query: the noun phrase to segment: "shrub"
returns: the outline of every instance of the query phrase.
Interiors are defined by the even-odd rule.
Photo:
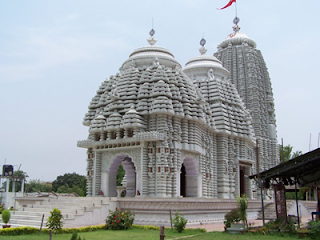
[[[9,221],[11,216],[11,214],[9,210],[3,210],[2,215],[2,220],[6,225]]]
[[[80,236],[79,237],[77,232],[74,232],[71,237],[71,240],[85,240],[85,238],[82,239]]]
[[[19,227],[15,228],[10,228],[0,229],[0,236],[11,236],[22,235],[33,234],[39,232],[39,229],[31,227]]]
[[[247,213],[246,213],[248,206],[248,200],[244,193],[241,197],[239,196],[237,197],[237,201],[239,212],[239,217],[245,225],[246,227],[247,225]]]
[[[225,214],[225,220],[227,221],[224,221],[225,227],[225,228],[229,228],[231,227],[231,223],[235,223],[240,221],[239,210],[240,209],[237,208],[233,209],[229,212]]]
[[[5,209],[4,204],[1,204],[1,198],[3,197],[0,197],[0,214],[2,214],[2,213]]]
[[[56,208],[55,208],[49,213],[51,214],[48,219],[47,222],[46,226],[51,229],[52,229],[54,233],[61,231],[63,224],[62,220],[63,218],[63,217],[60,210]]]
[[[132,213],[128,210],[120,210],[116,209],[115,211],[109,211],[109,214],[106,220],[106,224],[105,229],[118,230],[122,230],[127,229],[133,224],[134,218],[134,214]]]
[[[280,219],[275,219],[277,220],[270,220],[267,224],[266,222],[265,226],[267,229],[275,230],[279,230],[280,226],[280,221],[281,223]]]
[[[320,221],[310,221],[309,223],[311,226],[311,230],[310,235],[311,239],[316,240],[320,240]]]
[[[186,225],[188,221],[182,216],[179,215],[178,212],[177,210],[174,217],[172,217],[172,222],[173,224],[175,229],[180,233],[184,230]]]

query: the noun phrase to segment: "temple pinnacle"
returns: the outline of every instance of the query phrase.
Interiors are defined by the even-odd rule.
[[[148,42],[151,46],[155,44],[157,41],[157,40],[153,38],[155,37],[153,37],[155,33],[155,30],[152,28],[149,33],[150,37],[151,38],[147,39]]]
[[[200,45],[202,46],[199,50],[199,52],[202,54],[200,55],[204,55],[207,51],[207,50],[204,46],[206,43],[206,41],[203,37],[200,41]]]

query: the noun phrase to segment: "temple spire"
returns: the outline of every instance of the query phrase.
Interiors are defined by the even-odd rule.
[[[148,43],[152,46],[158,41],[153,37],[155,33],[155,30],[153,28],[153,17],[152,19],[152,28],[149,33],[150,37],[151,38],[147,39]]]
[[[199,50],[200,54],[203,55],[207,52],[207,50],[204,46],[206,43],[206,41],[203,37],[200,41],[200,45],[202,46]]]

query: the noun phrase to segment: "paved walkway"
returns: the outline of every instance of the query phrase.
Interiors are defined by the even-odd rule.
[[[188,228],[204,228],[208,231],[206,232],[217,231],[224,231],[224,223],[210,223],[212,224],[208,224],[190,225],[185,227]],[[253,224],[251,225],[252,227],[263,226],[263,224],[262,220],[248,220],[248,224],[249,223]],[[311,219],[311,217],[305,217],[301,219],[301,227],[302,227],[308,223]],[[268,222],[268,220],[264,221],[267,222]]]

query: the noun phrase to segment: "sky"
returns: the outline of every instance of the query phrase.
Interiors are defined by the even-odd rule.
[[[210,55],[217,51],[217,45],[231,33],[235,14],[235,5],[220,11],[216,9],[225,6],[229,0],[161,0],[110,1],[96,0],[91,1],[77,0],[22,0],[18,1],[0,0],[0,164],[12,164],[16,168],[25,171],[29,176],[28,180],[54,181],[58,175],[75,172],[85,176],[86,168],[86,149],[78,148],[77,141],[87,139],[89,129],[81,124],[91,100],[102,82],[111,75],[115,75],[122,64],[136,48],[148,45],[146,40],[153,24],[158,45],[169,49],[183,66],[191,58],[198,55],[199,43],[203,35],[207,42],[206,47]],[[317,148],[320,129],[320,113],[319,109],[320,97],[320,50],[318,43],[320,36],[319,17],[320,1],[275,1],[237,0],[237,9],[241,30],[257,42],[257,48],[261,51],[267,65],[272,84],[275,103],[278,141],[294,147],[293,151],[300,150],[304,153]]]

